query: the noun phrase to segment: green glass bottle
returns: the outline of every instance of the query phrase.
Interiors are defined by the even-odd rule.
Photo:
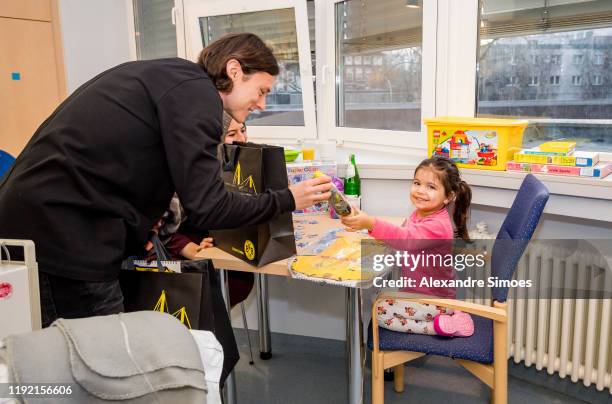
[[[361,186],[359,174],[355,161],[355,155],[351,154],[349,158],[349,163],[347,166],[346,173],[344,181],[344,194],[353,206],[360,208],[360,202]]]

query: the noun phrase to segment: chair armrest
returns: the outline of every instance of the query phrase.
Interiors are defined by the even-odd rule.
[[[422,295],[415,296],[411,296],[401,292],[386,292],[379,295],[374,303],[374,306],[381,300],[389,299],[404,300],[446,307],[463,311],[503,323],[507,322],[507,314],[506,310],[500,308],[482,305],[464,301],[452,299],[423,297]],[[374,307],[373,314],[375,309]]]

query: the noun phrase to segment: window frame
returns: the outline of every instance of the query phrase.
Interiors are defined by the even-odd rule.
[[[178,56],[191,60],[195,60],[203,45],[200,32],[199,18],[235,14],[239,14],[290,8],[294,10],[299,67],[301,80],[303,114],[304,114],[304,126],[271,126],[249,125],[249,138],[260,141],[295,141],[296,139],[311,140],[317,137],[317,126],[315,110],[314,92],[310,50],[308,19],[306,1],[300,0],[263,0],[247,3],[237,0],[208,0],[204,3],[196,0],[181,0],[183,12],[184,46],[184,53]]]

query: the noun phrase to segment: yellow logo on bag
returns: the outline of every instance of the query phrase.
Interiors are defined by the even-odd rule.
[[[166,297],[165,290],[162,290],[161,294],[153,310],[161,312],[170,314]],[[179,321],[190,329],[192,329],[190,322],[187,315],[186,309],[183,305],[180,309],[170,315],[176,317]]]
[[[238,190],[242,190],[243,187],[247,187],[253,191],[256,196],[257,194],[252,174],[243,180],[242,178],[240,162],[238,162],[234,174],[233,181],[233,185],[237,186]]]
[[[255,248],[253,243],[249,240],[247,240],[244,245],[244,249],[246,256],[249,260],[253,260],[255,257]]]

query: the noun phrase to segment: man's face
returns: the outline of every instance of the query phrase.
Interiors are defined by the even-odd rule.
[[[246,119],[249,113],[255,110],[264,110],[266,105],[266,96],[272,88],[276,77],[264,72],[258,72],[248,75],[243,74],[241,68],[236,71],[231,72],[229,76],[233,82],[233,87],[230,93],[221,93],[225,111],[239,123],[243,123]]]

